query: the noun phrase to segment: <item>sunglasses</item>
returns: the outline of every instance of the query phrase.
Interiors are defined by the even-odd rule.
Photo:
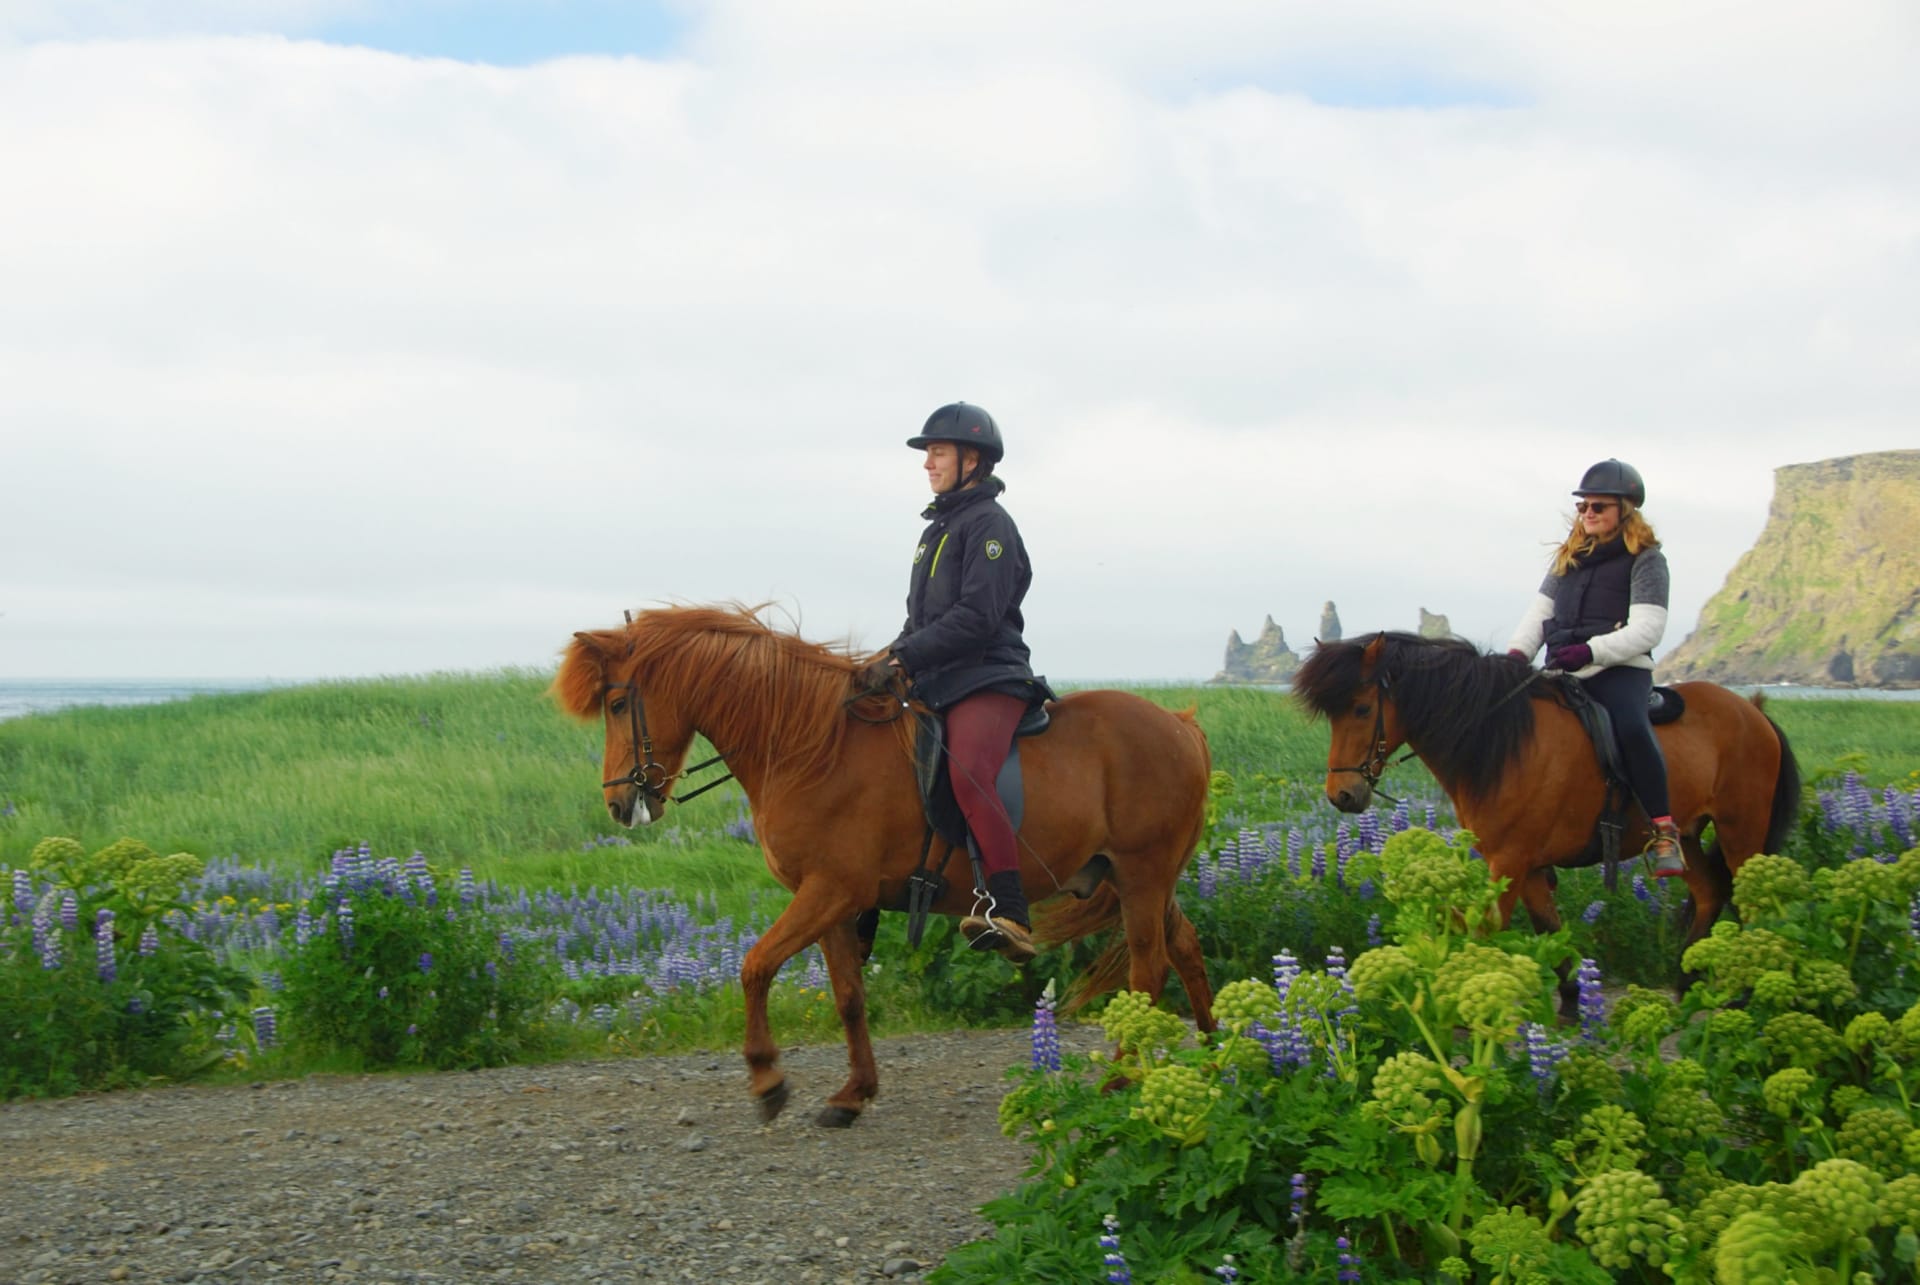
[[[1574,508],[1578,514],[1593,513],[1603,513],[1615,507],[1615,502],[1609,501],[1576,501]]]

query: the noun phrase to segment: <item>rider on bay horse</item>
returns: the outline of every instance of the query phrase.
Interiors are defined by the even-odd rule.
[[[905,624],[900,634],[866,671],[866,685],[878,687],[900,672],[909,680],[914,697],[944,716],[950,779],[985,872],[986,909],[964,918],[960,929],[975,948],[996,950],[1017,964],[1035,956],[1027,903],[1021,886],[1016,835],[995,786],[1025,710],[1054,694],[1031,670],[1020,608],[1032,578],[1026,550],[1014,521],[998,501],[1006,485],[992,472],[1003,456],[1003,440],[994,419],[981,407],[958,402],[937,409],[907,446],[925,452],[924,466],[934,498],[923,514],[928,523],[913,556]]]
[[[1686,873],[1679,833],[1670,813],[1665,759],[1647,714],[1653,670],[1652,651],[1665,632],[1670,577],[1663,551],[1641,509],[1645,499],[1645,484],[1635,468],[1613,458],[1591,466],[1572,494],[1578,498],[1572,529],[1553,555],[1550,571],[1511,639],[1510,654],[1527,661],[1544,644],[1547,650],[1546,669],[1572,673],[1608,712],[1630,785],[1651,823],[1653,835],[1647,849],[1657,877],[1675,877]]]

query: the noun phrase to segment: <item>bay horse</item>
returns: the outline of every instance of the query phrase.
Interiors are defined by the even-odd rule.
[[[793,895],[790,904],[747,953],[742,966],[749,1087],[764,1121],[778,1116],[790,1093],[768,1026],[768,988],[782,964],[816,941],[822,949],[848,1046],[850,1077],[815,1119],[831,1128],[850,1125],[878,1089],[866,1017],[857,919],[870,908],[896,906],[921,856],[925,821],[913,765],[912,726],[898,696],[855,690],[862,659],[770,627],[754,607],[671,606],[639,613],[623,628],[575,633],[549,691],[561,707],[582,721],[605,717],[603,796],[610,815],[623,825],[648,824],[670,807],[695,733],[710,741],[744,790],[768,869]],[[1174,899],[1175,885],[1203,836],[1210,774],[1209,747],[1191,712],[1172,713],[1128,692],[1077,692],[1051,705],[1049,730],[1020,742],[1026,802],[1019,838],[1022,884],[1034,902],[1067,890],[1081,895],[1038,908],[1036,937],[1050,946],[1120,923],[1123,933],[1091,967],[1077,988],[1084,998],[1120,983],[1159,998],[1172,964],[1204,1029],[1211,1029],[1212,997],[1196,932]],[[973,905],[969,878],[961,872],[931,910],[961,916]]]
[[[1487,861],[1490,877],[1508,880],[1498,905],[1503,925],[1517,902],[1523,902],[1537,932],[1559,928],[1552,869],[1592,864],[1601,859],[1594,833],[1606,790],[1591,740],[1577,716],[1556,699],[1559,682],[1511,655],[1487,655],[1465,641],[1383,632],[1362,639],[1319,644],[1292,679],[1292,692],[1310,715],[1326,718],[1332,727],[1325,792],[1335,807],[1350,813],[1366,809],[1392,752],[1405,745],[1433,774]],[[1704,936],[1731,897],[1733,875],[1751,855],[1779,852],[1797,819],[1800,803],[1799,769],[1786,737],[1760,705],[1713,683],[1678,683],[1686,710],[1678,720],[1655,728],[1667,763],[1672,814],[1682,834],[1691,916],[1682,950]],[[1633,809],[1620,851],[1639,852],[1649,834],[1645,817]],[[1712,823],[1714,843],[1702,844],[1703,830]]]

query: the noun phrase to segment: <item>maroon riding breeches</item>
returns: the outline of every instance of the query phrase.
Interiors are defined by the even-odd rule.
[[[1018,697],[987,691],[967,697],[945,710],[949,771],[956,798],[989,875],[1019,868],[1015,831],[996,791],[996,780],[1012,746],[1014,732],[1028,706]]]

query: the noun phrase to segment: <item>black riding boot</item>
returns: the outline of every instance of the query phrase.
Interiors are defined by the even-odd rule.
[[[1012,962],[1023,963],[1038,954],[1029,931],[1030,914],[1017,871],[990,873],[986,882],[991,905],[987,913],[970,915],[962,920],[961,931],[973,948],[996,950]]]

